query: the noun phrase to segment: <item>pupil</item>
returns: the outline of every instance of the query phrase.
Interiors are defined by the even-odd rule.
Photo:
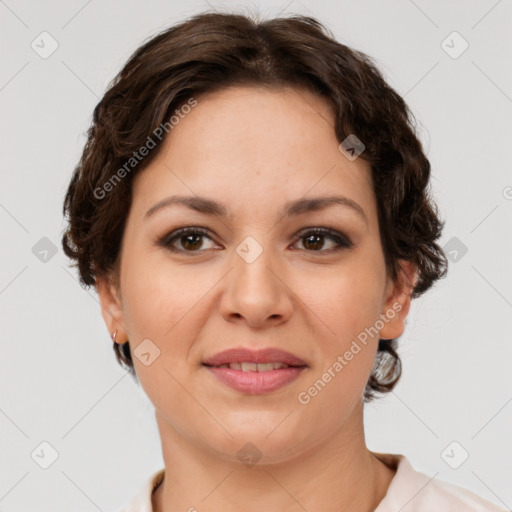
[[[201,243],[200,239],[201,235],[196,234],[193,234],[189,235],[184,236],[186,237],[181,237],[185,239],[184,247],[190,249],[194,249],[200,247]],[[196,244],[193,243],[189,244],[190,239],[194,239],[195,237],[196,241]],[[192,245],[193,247],[189,246]]]
[[[318,241],[321,239],[322,235],[310,235],[310,236],[306,238],[306,246],[308,245],[310,240],[312,240],[316,239],[317,241],[316,245],[313,241],[313,243],[314,247],[311,248],[318,248],[322,246],[322,243]]]

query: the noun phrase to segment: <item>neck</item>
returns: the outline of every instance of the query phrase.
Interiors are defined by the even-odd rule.
[[[271,512],[284,511],[323,510],[327,511],[356,510],[363,512],[372,512],[384,497],[395,472],[374,456],[366,447],[364,435],[362,403],[348,423],[330,438],[301,455],[282,462],[271,464],[257,464],[247,467],[239,462],[220,458],[184,438],[156,411],[156,416],[162,442],[166,478],[153,494],[153,512],[189,510],[236,512],[243,510],[250,512],[265,510]]]

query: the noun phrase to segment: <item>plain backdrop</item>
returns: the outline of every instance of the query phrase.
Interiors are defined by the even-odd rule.
[[[93,110],[106,87],[134,50],[148,37],[197,12],[215,8],[220,11],[258,12],[266,17],[296,13],[316,16],[341,42],[373,56],[391,85],[405,98],[417,118],[433,172],[432,191],[446,224],[441,242],[451,256],[448,276],[413,304],[406,331],[399,342],[404,374],[395,391],[365,408],[366,443],[372,451],[405,454],[416,469],[441,480],[461,485],[506,508],[512,508],[512,391],[511,379],[512,256],[512,172],[510,154],[512,138],[512,2],[508,0],[463,1],[417,0],[238,2],[100,0],[36,1],[8,0],[0,2],[1,187],[0,192],[1,257],[0,274],[1,341],[0,374],[0,511],[9,512],[113,511],[122,505],[163,462],[151,403],[129,375],[117,365],[95,292],[82,289],[61,248],[63,195],[82,149]],[[467,451],[468,459],[455,470],[447,462],[446,452],[459,461]]]

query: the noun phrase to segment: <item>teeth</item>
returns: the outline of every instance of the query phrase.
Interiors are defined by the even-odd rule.
[[[258,372],[262,372],[271,371],[275,369],[273,363],[260,363],[262,364],[257,364],[257,370]],[[278,364],[280,363],[276,363],[276,365]]]
[[[259,363],[247,362],[235,362],[227,364],[221,365],[222,368],[227,368],[244,371],[244,372],[251,371],[263,372],[275,370],[283,368],[287,368],[290,366],[288,364],[280,362]]]

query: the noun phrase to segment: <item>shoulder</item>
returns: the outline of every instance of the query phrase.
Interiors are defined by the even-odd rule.
[[[116,512],[153,512],[152,505],[152,494],[154,489],[160,484],[164,477],[165,469],[163,468],[151,474],[149,478],[145,481],[141,488],[135,492],[126,504],[122,508],[115,511]]]
[[[497,505],[486,500],[469,490],[459,486],[442,481],[415,470],[405,456],[398,454],[374,454],[386,464],[396,469],[396,473],[388,489],[387,494],[375,510],[375,512],[394,512],[398,510],[405,512],[432,512],[432,510],[439,510],[445,512],[506,512],[506,509],[502,508]]]

